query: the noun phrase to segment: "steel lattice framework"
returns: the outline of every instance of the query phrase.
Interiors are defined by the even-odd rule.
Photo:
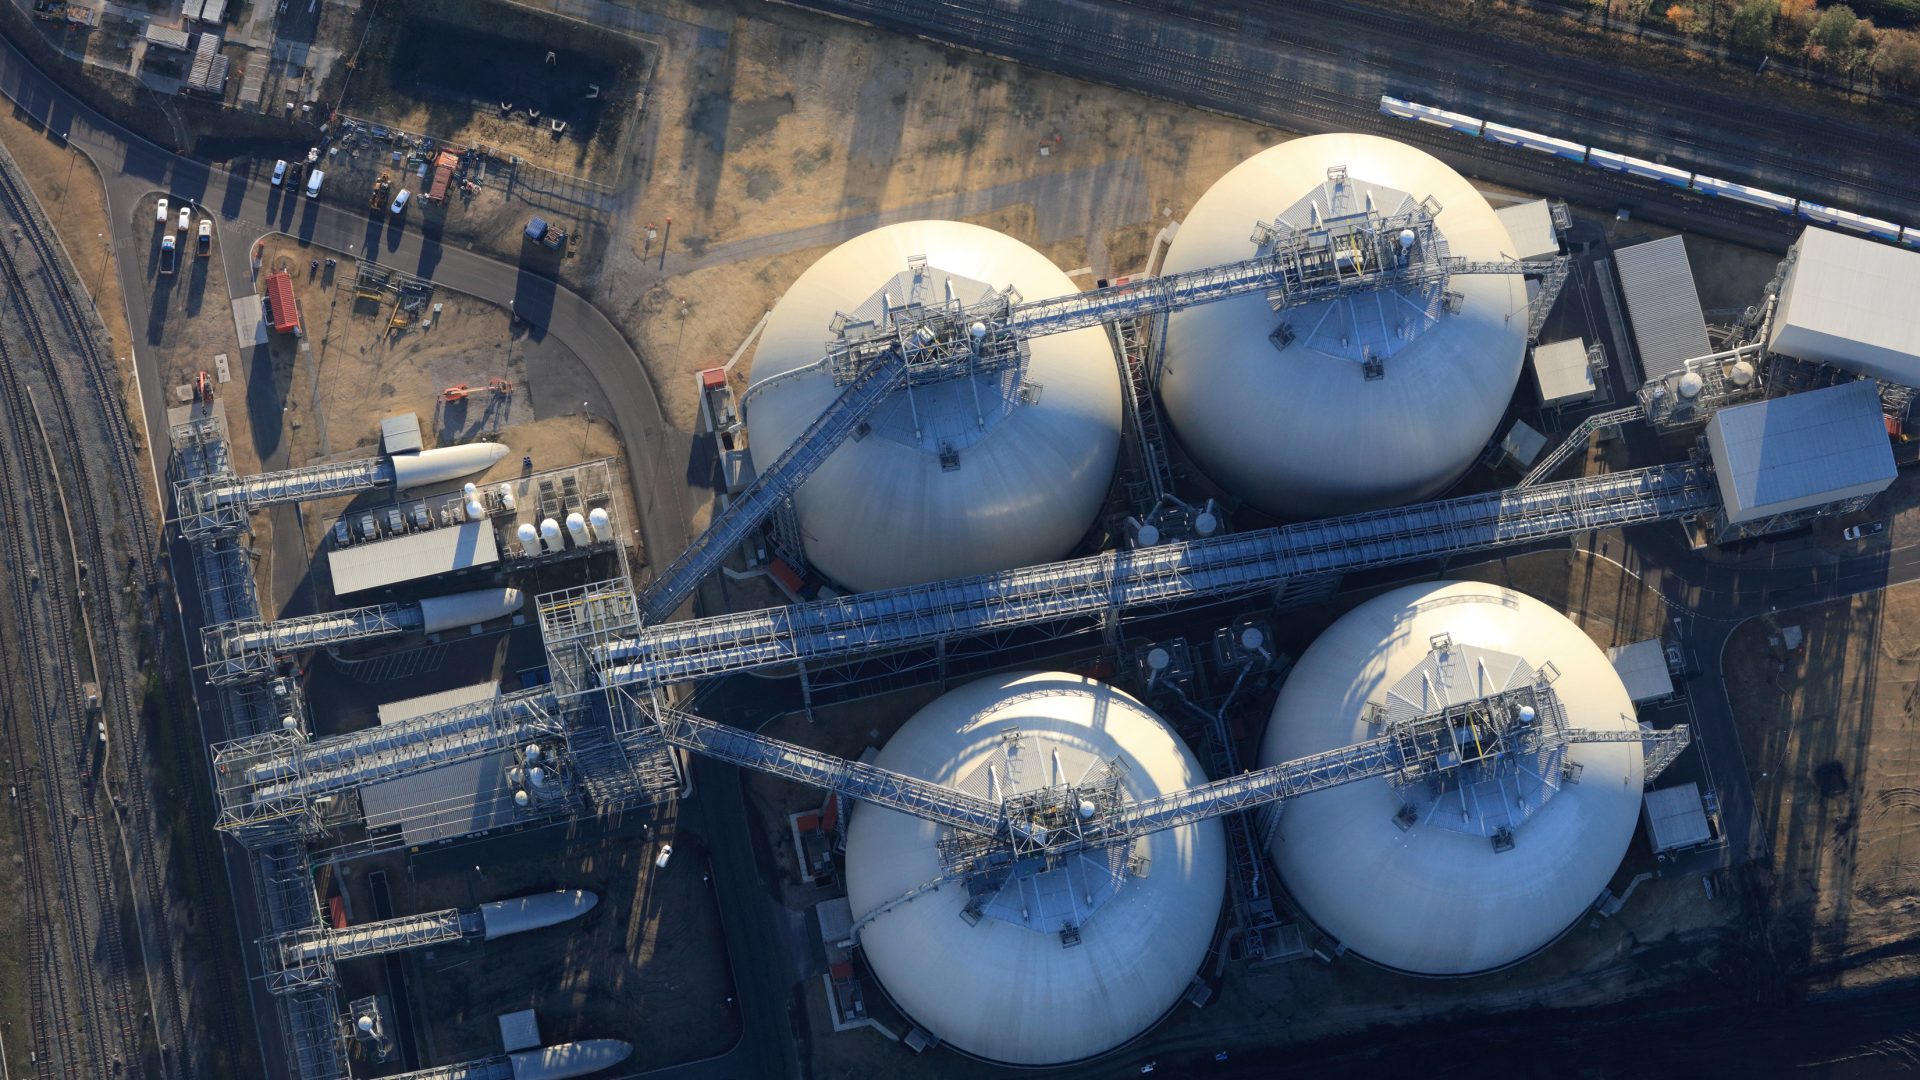
[[[390,603],[267,622],[254,617],[202,628],[202,636],[208,679],[217,685],[264,677],[271,673],[277,658],[289,653],[387,637],[420,628],[424,619],[418,606]]]
[[[877,321],[854,323],[837,318],[823,364],[846,389],[643,593],[640,606],[651,624],[664,620],[708,574],[842,444],[897,386],[973,376],[1024,362],[1030,338],[1116,323],[1124,324],[1254,292],[1263,292],[1276,312],[1357,293],[1393,288],[1443,292],[1453,274],[1517,274],[1545,278],[1541,302],[1529,316],[1529,334],[1534,336],[1568,271],[1568,260],[1478,261],[1449,257],[1433,221],[1441,207],[1430,198],[1388,217],[1370,209],[1299,229],[1282,221],[1256,226],[1257,255],[1240,262],[1152,278],[1061,297],[1025,302],[1015,290],[997,291],[971,306],[950,298],[946,303],[890,306]]]

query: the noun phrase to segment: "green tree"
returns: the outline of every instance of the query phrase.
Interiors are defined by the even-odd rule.
[[[1839,67],[1845,68],[1851,65],[1855,33],[1859,20],[1851,8],[1843,4],[1826,8],[1821,11],[1809,34],[1810,43],[1822,49],[1830,62]]]
[[[1765,52],[1771,40],[1775,21],[1779,13],[1779,0],[1745,0],[1734,13],[1729,25],[1728,38],[1730,47],[1737,51],[1757,55]]]

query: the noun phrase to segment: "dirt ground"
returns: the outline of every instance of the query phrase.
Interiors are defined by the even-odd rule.
[[[588,820],[563,837],[551,829],[456,847],[432,849],[410,861],[398,854],[357,862],[346,880],[354,919],[368,918],[367,872],[385,866],[398,911],[428,911],[563,888],[583,888],[599,896],[598,906],[577,922],[477,945],[423,950],[409,960],[409,985],[422,1038],[422,1062],[450,1063],[499,1053],[499,1014],[534,1008],[545,1044],[588,1038],[620,1038],[635,1046],[626,1067],[642,1071],[709,1057],[731,1048],[740,1032],[728,960],[702,836],[678,826],[676,805],[659,812],[635,812],[607,828]],[[366,994],[380,977],[368,964],[344,973]],[[654,866],[662,843],[675,847],[667,868]]]
[[[636,338],[672,424],[690,428],[698,411],[690,372],[723,363],[793,279],[831,246],[898,216],[955,218],[993,224],[1046,252],[1062,269],[1092,268],[1080,281],[1138,269],[1154,234],[1232,165],[1282,137],[1268,129],[798,12],[739,0],[699,7],[665,0],[645,6],[666,16],[714,25],[733,15],[728,48],[666,48],[653,81],[649,123],[642,134],[645,190],[627,216],[625,242],[612,244],[593,290],[597,300]]]
[[[1913,945],[1913,919],[1920,905],[1920,753],[1916,753],[1915,701],[1920,695],[1920,589],[1904,585],[1750,621],[1737,630],[1726,647],[1727,686],[1755,790],[1755,801],[1773,848],[1774,939],[1791,971],[1804,971],[1814,989],[1847,989],[1920,974],[1920,954]],[[1788,654],[1781,632],[1795,626],[1804,634],[1803,652]]]

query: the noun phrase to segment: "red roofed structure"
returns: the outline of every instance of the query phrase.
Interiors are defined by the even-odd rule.
[[[286,270],[271,272],[267,278],[267,304],[274,331],[281,333],[300,333],[300,319],[297,303],[294,297],[290,275]]]

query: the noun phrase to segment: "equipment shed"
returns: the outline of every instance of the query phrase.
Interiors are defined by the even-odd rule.
[[[1560,253],[1559,238],[1555,230],[1549,205],[1546,200],[1535,200],[1496,209],[1497,216],[1513,241],[1515,258],[1522,260],[1548,258]]]
[[[1546,406],[1589,400],[1594,396],[1596,388],[1585,342],[1577,338],[1538,345],[1533,351],[1532,361],[1541,403]]]
[[[335,594],[339,596],[498,563],[499,559],[496,538],[490,521],[470,521],[401,537],[330,550],[328,558]]]
[[[1682,372],[1685,361],[1711,353],[1701,306],[1682,237],[1677,235],[1616,250],[1614,255],[1645,382]]]
[[[1720,410],[1709,420],[1706,435],[1727,521],[1737,524],[1877,493],[1892,484],[1896,470],[1875,382],[1858,381]]]
[[[377,705],[377,719],[379,724],[393,724],[497,697],[500,691],[497,683],[486,682]]]
[[[1828,230],[1807,227],[1795,247],[1793,261],[1781,291],[1768,346],[1774,351],[1808,361],[1831,364],[1907,386],[1920,385],[1920,284],[1920,253]]]
[[[1656,701],[1665,701],[1673,696],[1674,688],[1663,642],[1658,639],[1650,639],[1630,644],[1608,648],[1607,654],[1634,704]]]
[[[1691,782],[1683,785],[1648,792],[1644,795],[1642,814],[1648,830],[1650,844],[1657,855],[1711,843],[1715,839],[1698,786]]]
[[[286,270],[269,273],[266,283],[266,298],[273,329],[280,333],[297,333],[300,329],[300,317],[293,290],[291,276]]]

